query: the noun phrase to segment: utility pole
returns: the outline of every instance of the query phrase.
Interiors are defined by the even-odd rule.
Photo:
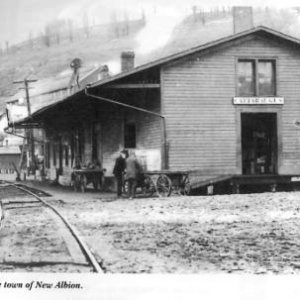
[[[27,143],[29,151],[29,159],[31,164],[29,164],[29,167],[28,174],[30,171],[34,172],[35,170],[36,165],[35,162],[35,150],[34,139],[33,128],[26,129]],[[28,116],[29,118],[31,115],[31,109],[29,93],[29,83],[35,82],[38,80],[34,79],[30,80],[25,78],[24,80],[20,81],[15,81],[12,83],[17,84],[22,84],[23,82],[26,95],[26,100]]]

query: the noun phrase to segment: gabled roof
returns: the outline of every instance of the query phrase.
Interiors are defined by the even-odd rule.
[[[160,66],[179,59],[189,55],[215,47],[219,46],[225,43],[232,42],[241,38],[246,37],[252,34],[260,34],[268,35],[274,38],[281,39],[294,44],[300,47],[300,39],[296,38],[275,30],[264,26],[257,26],[245,31],[238,33],[203,44],[168,56],[159,59],[145,64],[137,67],[127,72],[124,72],[100,81],[94,83],[90,86],[94,87],[103,85],[114,81],[146,70],[151,68]]]
[[[152,68],[159,67],[182,58],[202,51],[209,50],[227,43],[233,42],[243,38],[254,34],[258,34],[291,43],[300,48],[300,39],[293,37],[283,33],[264,26],[258,26],[242,32],[235,34],[230,35],[226,37],[191,48],[169,56],[164,57],[137,67],[127,72],[124,72],[90,84],[90,87],[100,87],[106,84],[112,83],[116,81],[147,70]],[[81,90],[76,93],[67,97],[56,102],[43,107],[32,114],[31,117],[26,118],[16,123],[17,124],[25,123],[30,120],[35,116],[43,112],[52,107],[80,94],[85,91]]]
[[[34,98],[38,96],[55,92],[65,89],[67,89],[69,84],[72,73],[71,67],[70,69],[65,70],[57,75],[46,78],[40,79],[36,82],[31,84],[30,89],[30,97],[34,102]],[[96,73],[98,73],[102,70],[103,66],[98,66],[96,67],[81,67],[80,72],[79,83],[81,84]],[[7,98],[5,102],[12,102],[20,98],[24,98],[25,94],[24,90],[20,90],[14,95]]]

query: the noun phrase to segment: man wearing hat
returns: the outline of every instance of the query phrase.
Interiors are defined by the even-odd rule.
[[[122,150],[119,155],[115,162],[115,167],[114,165],[113,173],[116,179],[117,185],[117,196],[120,197],[121,197],[122,193],[123,180],[123,176],[126,166],[126,159],[128,155],[126,150]]]
[[[138,161],[134,152],[133,151],[129,154],[131,155],[126,159],[126,179],[128,182],[128,195],[129,199],[131,199],[135,198],[136,189],[138,181],[138,179],[141,173],[141,167]]]

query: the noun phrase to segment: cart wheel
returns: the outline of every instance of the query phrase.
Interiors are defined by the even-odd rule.
[[[93,181],[93,186],[95,191],[99,190],[98,189],[98,181],[99,180],[95,179]]]
[[[146,175],[145,176],[142,189],[143,189],[143,193],[145,197],[150,197],[154,194],[156,190],[155,189],[155,184],[150,176]]]
[[[188,196],[189,195],[191,194],[191,189],[192,191],[191,184],[188,182],[186,182],[183,189],[183,194]]]
[[[124,180],[123,185],[123,193],[127,195],[128,195],[129,188],[128,181],[129,180]]]
[[[80,188],[82,193],[84,193],[86,190],[87,183],[87,179],[85,175],[82,176],[80,182],[81,180]]]
[[[166,197],[170,196],[172,188],[172,184],[171,180],[167,175],[163,174],[157,178],[156,184],[157,192],[160,197]]]

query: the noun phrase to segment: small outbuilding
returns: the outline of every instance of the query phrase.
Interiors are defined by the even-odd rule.
[[[0,147],[0,179],[5,180],[15,180],[17,175],[16,176],[16,172],[15,168],[18,168],[18,166],[20,162],[21,154],[20,147],[16,146],[3,146],[5,147]]]

